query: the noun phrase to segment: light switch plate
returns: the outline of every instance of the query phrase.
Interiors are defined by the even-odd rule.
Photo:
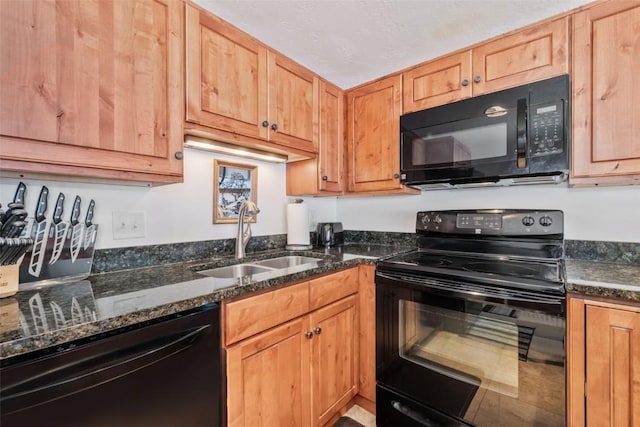
[[[130,212],[114,211],[112,214],[112,237],[114,240],[123,239],[128,239],[145,238],[145,212]]]

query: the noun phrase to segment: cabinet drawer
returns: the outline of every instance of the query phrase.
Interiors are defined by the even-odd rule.
[[[316,279],[310,281],[310,311],[343,298],[358,291],[358,268],[353,268]]]
[[[309,313],[309,281],[298,284],[237,301],[230,302],[225,305],[225,342],[227,346],[238,341],[278,325],[294,318]]]

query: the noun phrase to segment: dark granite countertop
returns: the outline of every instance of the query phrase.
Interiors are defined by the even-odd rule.
[[[240,279],[221,279],[203,276],[196,271],[238,263],[235,259],[227,257],[128,270],[94,275],[82,281],[49,285],[22,290],[12,297],[0,299],[0,360],[34,351],[62,345],[71,341],[84,338],[177,313],[264,289],[281,286],[317,275],[365,263],[374,263],[379,259],[408,251],[412,247],[405,247],[370,244],[350,244],[340,247],[303,252],[270,251],[258,252],[247,257],[245,262],[285,255],[300,255],[322,258],[318,263],[292,267],[282,270],[262,273]]]
[[[640,302],[640,265],[630,264],[620,264],[568,259],[565,260],[567,277],[567,283],[566,287],[567,291],[592,296],[612,297],[622,299],[628,302]]]

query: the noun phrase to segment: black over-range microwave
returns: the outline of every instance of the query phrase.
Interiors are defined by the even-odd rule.
[[[460,186],[502,185],[551,182],[557,183],[567,179],[569,167],[570,127],[569,80],[567,74],[557,77],[424,110],[403,115],[400,120],[401,182],[426,189]]]

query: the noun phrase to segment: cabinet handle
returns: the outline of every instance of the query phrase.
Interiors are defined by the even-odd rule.
[[[315,329],[314,327],[313,333],[314,331],[316,335],[317,335],[321,334],[322,330],[320,327],[316,327]]]
[[[322,176],[322,180],[324,181],[328,181],[328,176],[324,175],[326,176]]]
[[[177,152],[175,152],[175,158],[179,160],[182,160],[184,156],[183,152],[179,151]]]
[[[264,127],[268,127],[269,126],[269,122],[266,120],[265,119],[262,123],[263,128]]]
[[[474,82],[477,83],[479,83],[481,81],[481,77],[479,76],[475,76],[474,78]]]
[[[271,129],[274,131],[277,131],[278,129],[278,127],[276,123],[275,123],[271,125]]]
[[[469,81],[468,79],[464,79],[464,81],[463,79],[461,83],[463,87],[464,85],[465,87],[469,85]]]
[[[313,335],[314,334],[310,331],[308,331],[305,333],[305,337],[308,339],[312,339]]]
[[[393,179],[399,179],[400,177],[401,176],[397,173],[396,173],[394,174],[393,175]]]

